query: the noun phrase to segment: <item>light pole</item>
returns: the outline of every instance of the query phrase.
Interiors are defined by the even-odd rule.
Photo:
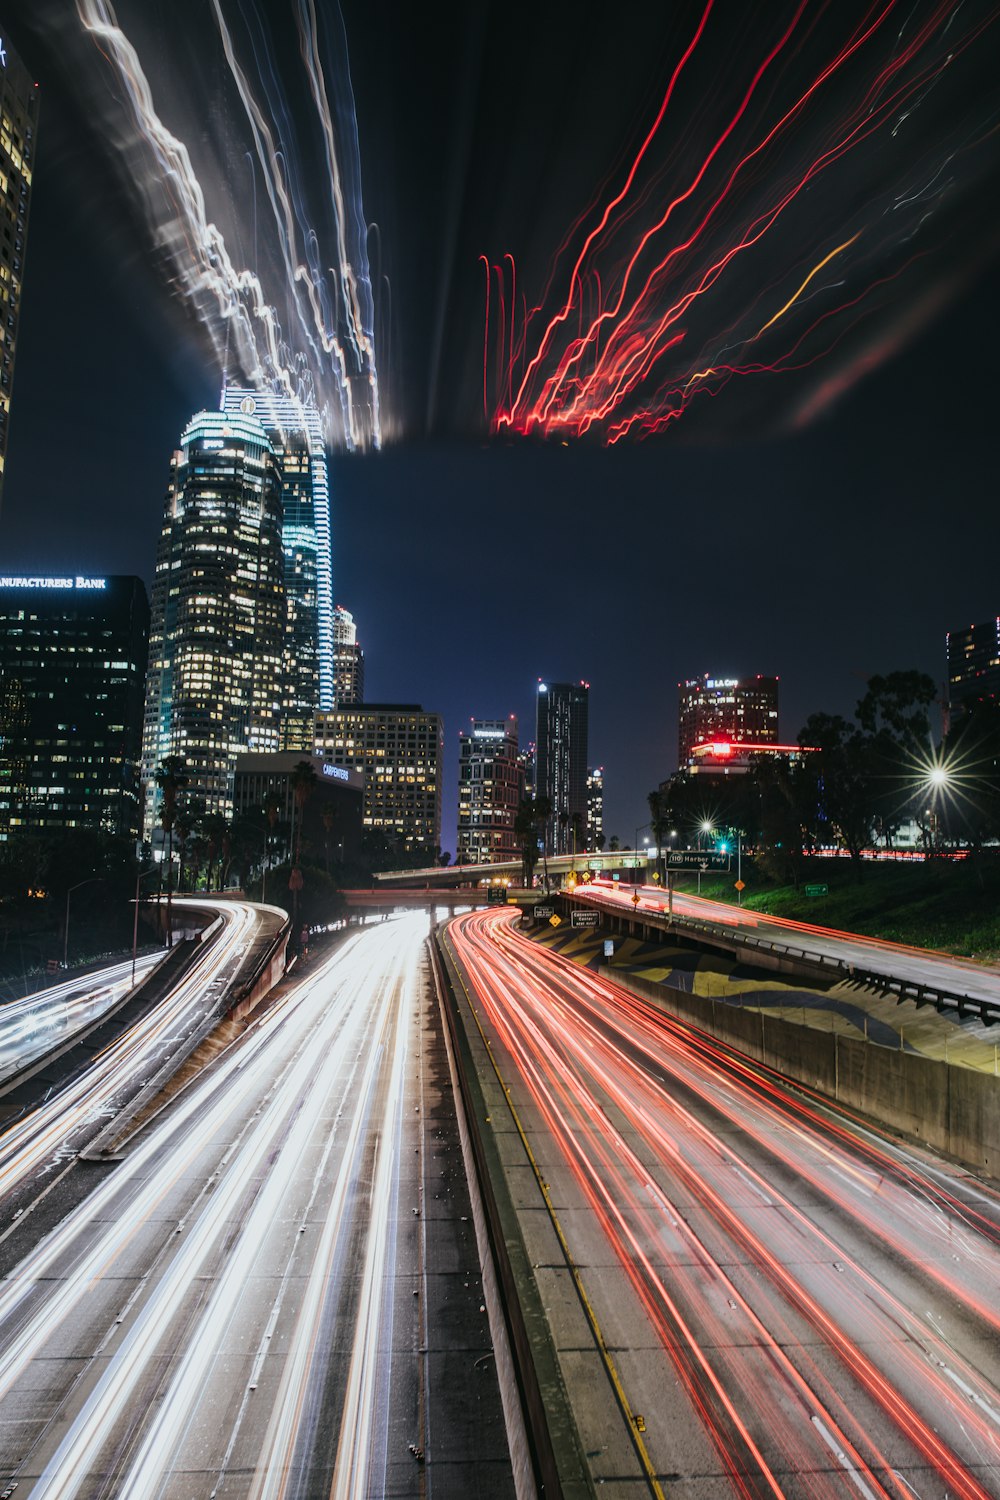
[[[711,821],[706,820],[701,823],[699,831],[699,848],[703,847],[702,840],[704,836],[710,836],[714,830]],[[701,891],[701,886],[702,872],[699,867],[697,878],[697,893],[700,897]]]
[[[141,869],[137,870],[134,903],[133,939],[131,981],[130,988],[134,988],[137,953],[138,915],[140,882],[144,879],[157,874],[159,866],[155,866],[144,873]]]
[[[70,899],[72,892],[81,887],[93,883],[99,883],[104,877],[91,877],[68,888],[66,898],[66,907],[64,927],[64,942],[63,965],[64,970],[68,968],[68,939],[70,908]]]

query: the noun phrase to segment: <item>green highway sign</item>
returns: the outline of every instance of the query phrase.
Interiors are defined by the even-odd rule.
[[[808,897],[818,897],[828,895],[828,884],[807,884],[804,888],[805,895]]]
[[[731,857],[728,853],[708,852],[685,850],[674,850],[665,852],[665,862],[668,869],[677,870],[689,870],[707,872],[713,871],[728,872],[731,867]]]

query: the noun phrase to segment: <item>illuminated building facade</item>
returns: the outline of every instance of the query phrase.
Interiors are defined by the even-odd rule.
[[[536,703],[536,763],[535,796],[550,800],[552,811],[546,832],[546,853],[570,854],[574,847],[574,834],[577,847],[585,839],[587,824],[588,729],[589,684],[548,684],[539,680]]]
[[[267,434],[281,473],[282,507],[282,544],[286,611],[282,669],[281,748],[311,752],[315,711],[335,705],[335,656],[333,618],[329,471],[320,415],[316,407],[285,396],[238,387],[227,387],[222,394],[222,411],[256,419]]]
[[[988,700],[1000,703],[1000,617],[947,633],[948,696],[951,708],[959,710],[967,703]]]
[[[139,769],[144,681],[148,647],[149,605],[143,584],[137,577],[34,577],[0,576],[0,842],[22,829],[45,831],[88,827],[137,839],[141,826]]]
[[[782,761],[792,764],[815,752],[815,747],[806,747],[749,741],[737,742],[714,740],[694,746],[685,768],[688,774],[724,776],[746,775],[762,760]]]
[[[587,850],[601,850],[604,843],[603,806],[604,794],[603,767],[593,767],[588,771],[587,782],[587,807],[586,846]]]
[[[711,741],[737,743],[749,740],[759,744],[775,744],[778,739],[778,678],[763,676],[743,679],[706,677],[679,682],[678,745],[678,762],[681,769],[687,765],[695,746]]]
[[[193,417],[173,458],[154,578],[143,746],[146,831],[155,827],[155,769],[168,756],[180,756],[189,779],[184,797],[203,803],[206,812],[232,816],[235,758],[243,752],[279,750],[286,617],[281,522],[281,476],[271,443],[254,417],[207,411]]]
[[[518,845],[514,825],[524,787],[524,780],[518,752],[518,728],[516,715],[504,720],[472,720],[470,731],[460,731],[458,835],[457,862],[461,864],[488,864],[518,858]]]
[[[365,774],[363,822],[366,834],[380,837],[406,854],[418,849],[437,850],[440,844],[441,822],[442,724],[440,716],[409,704],[353,704],[316,717],[316,753],[327,765],[353,768]]]
[[[364,699],[364,650],[358,642],[356,626],[352,614],[339,604],[333,611],[334,666],[334,706],[339,707],[352,703],[362,703]]]
[[[0,28],[0,205],[0,495],[1,499],[7,448],[15,351],[20,313],[26,238],[36,143],[39,91],[18,57],[5,32]]]

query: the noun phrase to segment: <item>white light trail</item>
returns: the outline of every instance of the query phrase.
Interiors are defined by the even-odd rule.
[[[381,445],[381,415],[374,335],[374,306],[367,251],[367,229],[361,197],[357,126],[342,24],[340,55],[323,58],[312,0],[302,0],[294,9],[306,82],[295,81],[296,97],[311,100],[315,115],[309,127],[322,138],[323,169],[310,159],[299,160],[292,111],[271,60],[259,64],[259,82],[252,83],[219,0],[211,1],[223,55],[245,116],[271,213],[271,232],[261,244],[253,190],[253,228],[239,220],[245,208],[229,179],[230,162],[221,156],[198,176],[187,143],[166,126],[138,52],[119,24],[111,0],[76,0],[79,19],[113,71],[115,98],[125,106],[105,121],[103,132],[118,150],[122,180],[139,193],[147,228],[170,283],[206,330],[221,369],[228,374],[235,365],[248,384],[319,407],[329,442],[354,450]],[[229,237],[253,247],[253,264],[240,264],[220,224],[227,213],[235,215]],[[331,245],[324,244],[324,220],[333,224]],[[251,31],[250,47],[259,63],[257,39]]]

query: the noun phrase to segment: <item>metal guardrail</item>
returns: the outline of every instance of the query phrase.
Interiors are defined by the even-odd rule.
[[[985,1025],[1000,1024],[1000,1002],[975,997],[928,983],[902,979],[825,954],[738,931],[733,927],[674,914],[619,910],[615,906],[587,901],[588,906],[599,905],[601,910],[636,920],[651,921],[654,925],[706,936],[733,946],[752,949],[816,965],[851,981],[895,997],[898,1005],[910,999],[918,1006],[933,1005],[939,1013],[955,1011],[960,1018],[976,1014]],[[561,896],[568,900],[579,899],[561,891]]]
[[[231,1003],[235,1004],[249,996],[287,937],[291,927],[291,919],[287,917],[272,940],[264,946],[253,968],[237,987],[232,990],[230,995]]]

